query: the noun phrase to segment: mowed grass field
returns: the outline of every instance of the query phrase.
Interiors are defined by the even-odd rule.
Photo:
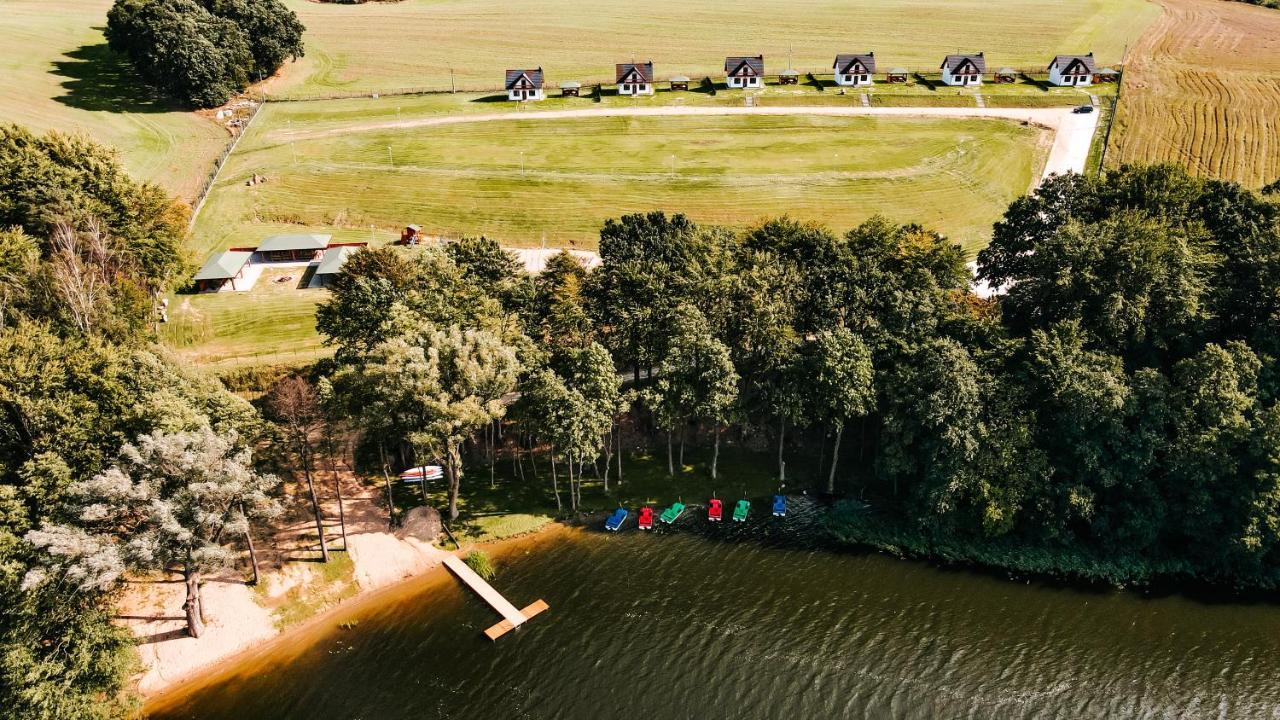
[[[1166,12],[1131,52],[1107,158],[1109,167],[1128,162],[1172,161],[1186,166],[1196,174],[1234,180],[1256,187],[1280,177],[1280,11],[1240,3],[1217,0],[1160,0]]]
[[[371,227],[390,233],[409,223],[420,223],[428,233],[446,236],[481,233],[509,245],[568,245],[591,248],[605,219],[628,213],[658,209],[688,214],[699,222],[744,227],[765,217],[783,215],[822,222],[841,232],[875,214],[934,227],[973,251],[985,243],[992,225],[1010,201],[1030,188],[1046,156],[1046,131],[1012,122],[972,119],[737,115],[680,117],[626,117],[499,120],[432,127],[352,131],[296,139],[288,124],[266,123],[279,131],[251,131],[227,165],[197,224],[196,244],[203,251],[250,244],[279,231],[334,232],[345,238],[368,238]],[[269,179],[250,187],[245,181],[256,173]]]
[[[1119,63],[1126,45],[1134,42],[1159,11],[1146,0],[861,0],[738,0],[734,2],[688,2],[681,0],[651,0],[639,5],[599,0],[425,0],[347,5],[286,0],[307,26],[307,57],[267,87],[273,93],[298,95],[400,88],[450,88],[451,78],[458,88],[485,89],[500,85],[504,68],[543,66],[550,81],[611,81],[614,62],[653,59],[660,78],[679,73],[695,77],[721,72],[724,55],[764,53],[769,71],[785,69],[789,48],[795,69],[829,71],[834,53],[874,50],[885,69],[896,66],[935,70],[946,52],[986,50],[991,67],[1041,68],[1057,53],[1095,52],[1103,63]]]
[[[102,34],[111,0],[0,0],[0,123],[18,123],[37,131],[54,130],[84,133],[119,150],[127,168],[138,179],[155,182],[183,199],[191,198],[229,138],[225,130],[196,113],[183,110],[158,97],[136,80],[130,67],[109,52]]]

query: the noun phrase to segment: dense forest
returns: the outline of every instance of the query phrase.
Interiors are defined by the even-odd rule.
[[[798,479],[850,500],[839,505],[831,525],[840,538],[887,548],[1125,584],[1160,575],[1272,588],[1280,578],[1280,408],[1277,403],[1280,338],[1280,205],[1234,184],[1196,179],[1172,166],[1122,169],[1101,180],[1061,175],[1010,206],[978,260],[978,277],[1004,294],[986,301],[969,291],[970,272],[958,247],[924,228],[873,219],[841,236],[817,225],[770,219],[744,232],[698,226],[682,215],[634,215],[607,222],[600,234],[601,267],[589,273],[565,253],[537,278],[526,277],[494,242],[473,238],[410,259],[395,250],[367,250],[356,256],[317,319],[337,354],[324,373],[327,393],[384,446],[443,461],[456,498],[462,472],[461,447],[496,422],[511,423],[526,445],[560,458],[572,508],[586,467],[613,453],[624,413],[670,451],[672,435],[776,447],[781,481],[788,452],[828,457],[819,477]],[[615,366],[638,380],[634,391],[622,392]]]
[[[186,226],[186,211],[153,186],[132,182],[113,153],[82,138],[56,134],[37,136],[17,127],[0,127],[0,658],[0,702],[6,718],[123,718],[137,704],[124,689],[136,660],[130,633],[111,624],[113,601],[124,573],[176,567],[191,577],[239,556],[227,547],[243,529],[243,516],[226,513],[226,501],[244,502],[250,516],[269,509],[272,478],[255,473],[248,452],[261,424],[252,408],[212,381],[181,367],[151,342],[158,298],[187,272],[179,250]],[[165,458],[198,462],[209,476],[205,480],[174,462],[172,477],[161,477]],[[210,542],[216,530],[225,530],[219,542]]]

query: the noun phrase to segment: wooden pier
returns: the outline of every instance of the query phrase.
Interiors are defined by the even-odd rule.
[[[520,611],[499,593],[486,581],[455,555],[447,555],[443,563],[462,581],[499,613],[504,619],[484,632],[493,641],[550,607],[542,600],[538,600]]]

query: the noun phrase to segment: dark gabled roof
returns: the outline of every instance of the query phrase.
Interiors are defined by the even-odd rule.
[[[510,69],[506,70],[505,79],[505,89],[509,90],[515,88],[517,83],[523,78],[528,81],[528,87],[534,89],[539,89],[543,88],[544,82],[543,71],[541,67],[533,69]]]
[[[1097,70],[1092,53],[1085,55],[1056,55],[1048,68],[1058,67],[1060,73],[1075,75],[1095,74]]]
[[[615,65],[616,73],[616,82],[621,83],[625,82],[632,83],[653,83],[653,63],[650,61],[645,63],[620,63]]]
[[[764,76],[764,63],[762,54],[755,56],[728,56],[725,60],[725,71],[730,77],[747,76]]]
[[[327,249],[324,254],[315,272],[315,275],[325,275],[338,273],[350,255],[358,251],[360,247],[345,245]]]
[[[953,73],[962,68],[968,63],[973,65],[977,74],[986,74],[986,64],[984,53],[959,54],[947,55],[943,63],[940,67],[944,68]]]
[[[832,68],[839,74],[860,74],[864,72],[870,74],[876,74],[876,60],[873,51],[863,54],[837,54]]]
[[[239,251],[229,250],[212,256],[193,277],[194,280],[223,280],[235,277],[249,260],[252,255],[252,251]]]

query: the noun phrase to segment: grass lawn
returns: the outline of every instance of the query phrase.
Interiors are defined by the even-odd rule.
[[[451,78],[458,89],[489,89],[500,84],[504,68],[543,66],[551,81],[611,82],[614,62],[653,59],[659,78],[681,73],[695,78],[720,72],[724,55],[764,53],[768,71],[784,69],[789,50],[794,69],[829,72],[834,53],[874,50],[884,68],[936,69],[944,55],[957,49],[985,50],[993,67],[1036,68],[1046,66],[1053,54],[1093,51],[1103,63],[1118,63],[1124,50],[1160,12],[1146,0],[1083,0],[1067,3],[1050,0],[866,0],[855,4],[834,0],[756,0],[692,3],[675,0],[652,0],[639,9],[603,0],[527,0],[517,3],[494,0],[427,0],[351,5],[285,0],[307,27],[307,57],[267,87],[275,93],[308,94],[402,88],[451,88]]]
[[[991,225],[1008,203],[1030,187],[1043,160],[1042,131],[1005,121],[955,119],[716,116],[501,121],[436,127],[349,132],[291,141],[288,135],[254,129],[228,164],[197,225],[195,249],[203,253],[233,245],[250,245],[280,230],[329,232],[341,228],[340,237],[368,239],[372,225],[386,234],[410,222],[421,223],[430,234],[485,234],[506,244],[594,246],[602,221],[625,213],[661,209],[687,213],[700,222],[742,227],[774,214],[820,221],[842,232],[877,212],[903,222],[920,222],[940,230],[973,251],[985,243]],[[268,177],[267,183],[249,188],[244,180],[255,172]],[[297,126],[269,117],[273,128]]]
[[[185,200],[191,198],[229,138],[225,130],[200,115],[178,108],[138,82],[127,64],[109,52],[102,34],[111,0],[0,0],[0,122],[21,124],[39,132],[51,129],[85,132],[98,141],[118,148],[129,171],[140,180],[154,181]]]
[[[266,269],[251,291],[244,293],[220,293],[171,296],[169,310],[170,322],[161,326],[161,339],[182,358],[217,372],[248,365],[272,365],[301,364],[313,361],[328,354],[315,330],[315,306],[327,296],[326,290],[299,289],[296,282],[279,283],[274,281],[286,275],[299,276],[298,269]]]

